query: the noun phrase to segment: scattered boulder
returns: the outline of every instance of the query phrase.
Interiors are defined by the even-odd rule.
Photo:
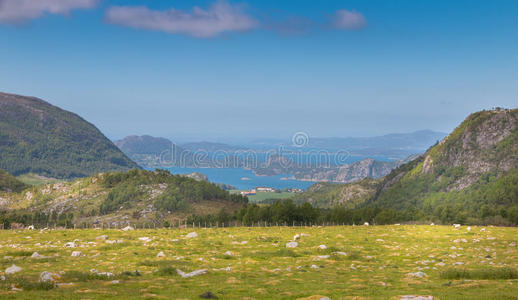
[[[294,242],[289,242],[285,244],[286,248],[294,248],[298,247],[298,243],[293,241]]]
[[[365,222],[364,225],[365,226],[369,226],[370,225],[369,222]]]
[[[122,231],[130,231],[135,229],[131,226],[127,226],[123,228],[122,227]]]
[[[107,240],[108,238],[108,236],[106,235],[102,235],[97,237],[96,236],[96,240]]]
[[[161,251],[157,254],[157,258],[159,258],[166,257],[165,253],[162,251]]]
[[[64,246],[67,248],[75,248],[76,246],[75,242],[67,242]]]
[[[328,249],[327,248],[327,246],[325,245],[319,245],[318,248],[322,250]]]
[[[226,256],[233,256],[233,253],[231,251],[227,251],[223,254]]]
[[[6,280],[5,276],[1,275],[0,276],[0,281],[5,281]]]
[[[296,234],[293,238],[294,241],[298,240],[301,236],[299,235],[301,234]]]
[[[408,295],[404,295],[406,296],[402,296],[398,299],[403,300],[434,300],[434,297],[432,296],[420,296]]]
[[[453,224],[453,225],[455,229],[458,229],[462,226],[459,224]]]
[[[198,237],[198,234],[195,232],[191,232],[187,234],[186,237],[187,238],[194,238]]]
[[[82,256],[82,253],[79,251],[73,251],[71,255],[73,257],[78,257]]]
[[[151,240],[151,238],[147,237],[139,237],[138,240],[142,241],[146,243],[146,242],[150,242]]]
[[[34,230],[35,229],[34,225],[31,225],[26,228],[28,230]]]
[[[412,273],[408,273],[409,276],[422,278],[427,276],[427,274],[423,272],[419,271],[419,272]]]
[[[22,269],[22,268],[17,266],[13,264],[10,268],[9,266],[5,271],[6,276],[7,275],[14,274],[21,271]]]
[[[54,282],[61,278],[62,277],[58,274],[53,273],[46,271],[45,271],[41,273],[39,279],[40,282]]]
[[[178,269],[177,268],[177,273],[183,278],[188,278],[204,274],[207,272],[207,269],[202,269],[198,270],[188,273],[186,273]]]
[[[467,227],[467,231],[470,232],[471,231],[471,227]]]
[[[35,252],[31,255],[31,259],[32,258],[40,259],[46,257],[42,255],[37,252]]]

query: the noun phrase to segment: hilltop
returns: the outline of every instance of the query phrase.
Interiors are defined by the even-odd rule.
[[[99,172],[114,170],[127,170],[138,167],[94,126],[75,114],[61,109],[37,98],[10,94],[0,93],[0,168],[16,176],[28,173],[32,173],[48,177],[68,179],[89,176]]]
[[[415,219],[425,216],[445,222],[471,223],[484,222],[503,224],[518,223],[518,109],[508,110],[496,109],[488,111],[481,111],[470,115],[449,135],[418,158],[395,169],[381,181],[374,196],[368,201],[367,205],[403,212],[402,218]]]

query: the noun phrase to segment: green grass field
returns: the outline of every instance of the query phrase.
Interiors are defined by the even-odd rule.
[[[406,226],[392,226],[300,227],[180,229],[166,229],[125,231],[117,230],[69,230],[41,231],[35,230],[0,231],[0,298],[19,299],[198,299],[201,294],[209,291],[220,299],[319,299],[324,296],[334,299],[397,299],[403,295],[430,295],[437,299],[518,299],[518,228],[479,227],[454,229],[446,226]],[[56,283],[38,283],[39,275],[45,271],[57,274]],[[205,269],[207,273],[188,278],[178,275],[177,269],[186,272]],[[296,248],[286,248],[286,243],[292,241],[295,234],[302,234]],[[14,264],[23,269],[12,275],[5,275],[4,270]],[[72,251],[81,251],[81,257],[71,257]],[[38,252],[44,258],[31,258],[33,252]],[[185,236],[192,231],[199,235],[193,238]],[[74,242],[75,248],[64,247],[68,242]],[[96,238],[107,234],[107,240]],[[158,252],[163,252],[164,257],[157,257]],[[102,272],[111,272],[113,276],[107,275]]]
[[[256,195],[247,196],[251,203],[256,203],[269,199],[287,199],[291,197],[294,197],[295,193],[285,192],[276,193],[274,192],[257,192]],[[239,194],[242,190],[232,190],[229,192]]]
[[[60,182],[60,180],[53,178],[49,178],[39,175],[31,173],[27,173],[29,174],[25,174],[17,176],[16,178],[21,181],[27,184],[32,185],[37,185]]]

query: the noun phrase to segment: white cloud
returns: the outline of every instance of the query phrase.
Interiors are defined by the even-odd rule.
[[[0,0],[0,23],[22,23],[32,19],[38,18],[47,13],[52,14],[66,14],[75,9],[86,9],[95,7],[97,4],[97,0]]]
[[[111,23],[134,28],[138,28],[161,31],[169,33],[175,33],[184,34],[200,38],[205,38],[214,37],[225,32],[240,31],[246,31],[256,28],[260,24],[255,19],[243,12],[240,6],[232,5],[225,1],[219,1],[214,3],[207,9],[203,9],[198,7],[194,7],[191,12],[173,9],[163,11],[155,10],[151,10],[143,6],[132,7],[126,6],[114,6],[109,8],[106,13],[106,20]]]
[[[332,20],[332,25],[335,29],[346,30],[357,30],[362,28],[366,26],[367,22],[365,18],[361,13],[354,11],[343,10],[339,10],[334,13]]]

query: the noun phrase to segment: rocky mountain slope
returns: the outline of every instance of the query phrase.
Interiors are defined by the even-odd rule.
[[[198,178],[190,178],[186,176],[174,175],[162,170],[148,171],[135,169],[128,172],[112,173],[101,173],[91,177],[83,178],[68,182],[60,182],[28,188],[19,193],[11,193],[3,196],[3,200],[0,204],[0,211],[6,211],[17,216],[9,219],[20,219],[20,223],[34,222],[44,226],[46,222],[53,224],[64,225],[88,223],[102,224],[113,226],[120,226],[124,224],[153,223],[162,225],[164,221],[176,223],[193,214],[216,214],[223,208],[230,212],[238,209],[249,200],[245,197],[229,193],[216,185]]]
[[[344,183],[348,183],[368,178],[380,178],[390,173],[395,168],[405,162],[403,161],[393,161],[389,162],[379,161],[370,158],[349,164],[338,166],[314,166],[304,164],[300,165],[286,157],[272,156],[265,164],[253,170],[257,175],[268,176],[283,174],[291,174],[294,179],[306,181]]]
[[[444,221],[465,222],[469,220],[490,220],[494,223],[518,222],[518,109],[509,110],[497,109],[495,110],[478,112],[471,115],[448,136],[417,159],[399,167],[386,176],[380,184],[375,195],[368,201],[369,205],[403,211],[419,211],[423,214],[433,216]]]
[[[94,126],[77,115],[54,106],[38,98],[0,93],[0,168],[14,175],[33,173],[49,177],[60,178],[74,178],[88,176],[98,172],[113,170],[128,170],[138,166],[125,155]]]
[[[367,178],[355,182],[346,184],[326,183],[317,183],[308,188],[308,190],[302,193],[295,195],[294,200],[297,203],[310,202],[314,207],[327,208],[331,208],[337,206],[342,206],[346,208],[353,208],[357,207],[374,195],[378,184],[378,180]]]

